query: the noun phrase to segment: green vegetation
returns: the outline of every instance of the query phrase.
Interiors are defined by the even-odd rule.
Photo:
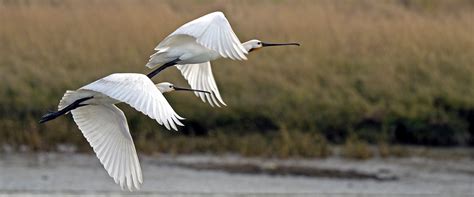
[[[157,152],[235,152],[247,155],[322,157],[331,154],[327,143],[344,144],[345,153],[360,159],[372,155],[365,147],[369,144],[378,144],[382,155],[401,152],[388,147],[394,143],[433,145],[474,145],[474,2],[469,0],[419,0],[307,1],[303,0],[257,1],[220,1],[210,0],[196,1],[146,0],[138,1],[60,0],[13,1],[2,0],[0,7],[0,143],[13,146],[26,145],[34,150],[54,150],[57,144],[75,144],[82,150],[91,150],[69,115],[39,126],[36,121],[46,112],[54,109],[65,90],[78,88],[96,79],[115,72],[150,72],[144,66],[155,45],[168,34],[185,22],[212,11],[223,10],[242,42],[255,37],[267,41],[299,41],[303,46],[261,50],[250,55],[247,62],[220,60],[213,62],[213,71],[228,108],[212,108],[189,93],[171,93],[166,96],[178,113],[187,118],[179,133],[167,131],[156,123],[125,105],[120,106],[128,117],[131,131],[139,150],[150,153]],[[155,82],[168,81],[182,85],[187,84],[175,69],[168,69],[155,78]]]
[[[361,140],[355,135],[350,135],[346,140],[345,144],[343,148],[343,156],[344,156],[348,158],[359,159],[367,159],[372,157],[373,156],[369,146],[366,142]],[[381,152],[385,151],[383,150],[385,149],[381,148]]]

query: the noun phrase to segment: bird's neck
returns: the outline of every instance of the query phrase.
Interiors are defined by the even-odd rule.
[[[166,90],[158,84],[155,84],[155,85],[160,92],[160,93],[164,94],[162,93],[170,92]]]
[[[251,41],[248,41],[242,44],[242,45],[248,53],[249,52],[251,52],[249,51],[253,48],[251,43],[249,42]]]

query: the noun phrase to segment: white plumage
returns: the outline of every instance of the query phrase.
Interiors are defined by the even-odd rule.
[[[102,164],[108,173],[114,180],[118,184],[123,188],[126,186],[129,190],[138,189],[143,181],[141,169],[133,141],[130,134],[126,118],[122,111],[113,104],[103,104],[101,105],[90,105],[78,108],[71,112],[76,123],[91,146]]]
[[[178,119],[184,119],[176,114],[165,98],[155,85],[149,78],[142,74],[128,73],[120,73],[118,74],[113,74],[98,80],[79,89],[82,90],[89,90],[97,92],[119,101],[124,102],[153,119],[157,120],[159,124],[163,124],[169,130],[171,126],[175,130],[177,130],[176,124],[182,125]]]
[[[212,94],[207,94],[200,92],[195,92],[196,96],[200,97],[204,103],[205,102],[208,101],[211,106],[217,105],[216,106],[220,107],[219,102],[223,105],[226,105],[222,99],[216,84],[212,71],[211,67],[210,62],[207,62],[199,64],[192,64],[178,65],[176,66],[181,72],[184,77],[188,82],[192,88],[209,91],[214,93]]]
[[[124,102],[153,119],[162,124],[168,129],[177,129],[176,125],[183,125],[178,119],[182,119],[171,107],[157,87],[148,77],[142,74],[121,73],[110,75],[87,85],[75,91],[67,91],[64,95],[59,104],[58,109],[62,109],[79,99],[92,96],[93,98],[80,103],[86,105],[75,109],[71,111],[75,122],[93,149],[102,164],[110,176],[123,188],[126,186],[129,190],[138,189],[143,181],[141,169],[135,148],[129,129],[126,118],[122,111],[114,105],[117,103]]]
[[[210,65],[210,61],[220,58],[229,58],[233,60],[247,60],[246,55],[252,51],[266,46],[299,45],[298,43],[290,43],[276,44],[266,43],[253,39],[242,44],[232,29],[228,21],[222,12],[214,12],[198,18],[183,25],[169,35],[155,47],[156,53],[150,56],[149,62],[145,65],[150,68],[157,66],[162,66],[147,76],[152,77],[167,67],[176,64],[192,88],[199,88],[205,91],[213,92],[210,96],[202,93],[196,93],[204,102],[208,102],[213,106],[226,105],[222,99],[214,79]]]
[[[208,53],[216,53],[220,56],[216,57],[214,54],[207,55],[216,59],[219,57],[230,58],[234,60],[247,60],[246,55],[248,52],[242,45],[240,41],[232,29],[228,21],[222,12],[213,12],[189,22],[183,25],[169,35],[154,48],[159,52],[156,53],[173,53],[177,45],[185,45],[192,46],[192,41],[208,49],[209,51],[202,50]],[[181,50],[174,55],[185,56],[185,57],[179,59],[184,63],[204,63],[202,62],[193,62],[186,58],[186,51],[187,50]],[[188,54],[191,56],[197,56],[194,54]]]
[[[168,36],[155,47],[156,53],[150,56],[150,60],[146,66],[153,69],[156,65],[161,65],[179,58],[178,64],[178,68],[187,80],[191,87],[208,91],[214,94],[208,95],[201,93],[194,93],[198,96],[205,102],[209,102],[213,106],[226,105],[222,99],[214,79],[210,65],[210,61],[214,60],[221,57],[228,58],[235,60],[246,60],[248,52],[242,45],[240,41],[233,31],[229,23],[222,12],[213,12],[187,23],[183,25]]]
[[[152,68],[160,64],[159,68],[147,75],[128,73],[112,74],[87,85],[75,91],[66,91],[58,106],[59,111],[46,114],[41,118],[40,123],[52,120],[70,111],[76,123],[91,146],[102,164],[108,173],[122,188],[126,186],[129,190],[138,189],[143,181],[142,173],[133,141],[129,129],[125,115],[115,104],[124,102],[153,119],[168,129],[177,130],[177,125],[184,126],[180,121],[181,117],[174,111],[161,93],[177,90],[195,91],[197,96],[212,106],[226,105],[221,97],[211,69],[210,62],[221,57],[236,60],[247,60],[246,55],[250,52],[266,46],[299,45],[298,43],[288,43],[278,44],[266,43],[253,39],[242,44],[233,31],[229,23],[222,12],[213,12],[185,24],[169,35],[155,48],[157,52],[151,56],[146,66]],[[173,65],[177,66],[190,85],[192,89],[175,87],[169,83],[161,83],[156,85],[149,79],[164,69]]]

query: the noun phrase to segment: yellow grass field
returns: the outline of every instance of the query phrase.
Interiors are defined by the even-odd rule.
[[[301,47],[269,48],[250,54],[248,61],[240,62],[223,59],[213,62],[213,71],[224,100],[229,106],[224,108],[212,108],[190,93],[170,93],[167,97],[177,112],[187,119],[181,132],[169,132],[143,115],[122,104],[139,150],[152,152],[173,150],[177,152],[208,151],[232,151],[251,154],[311,155],[325,155],[324,148],[313,147],[327,142],[343,143],[349,135],[370,143],[386,142],[443,145],[474,145],[474,1],[468,0],[371,0],[353,1],[309,0],[241,1],[219,0],[178,1],[166,0],[117,0],[23,0],[19,1],[3,0],[0,4],[0,128],[0,143],[16,147],[23,145],[36,150],[54,150],[57,144],[70,143],[88,149],[87,144],[69,115],[42,125],[36,123],[43,113],[54,109],[66,89],[76,89],[103,76],[117,72],[150,72],[144,66],[157,43],[182,24],[207,13],[218,10],[223,11],[242,42],[255,38],[270,42],[287,41],[301,42]],[[154,78],[155,82],[167,81],[183,86],[187,85],[176,69],[169,69]],[[297,142],[307,138],[306,146]],[[197,135],[192,142],[189,136]],[[186,147],[194,142],[196,147]],[[271,147],[283,147],[277,151]],[[223,146],[225,139],[230,141]]]

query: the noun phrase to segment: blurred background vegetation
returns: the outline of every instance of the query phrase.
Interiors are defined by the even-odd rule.
[[[90,151],[89,146],[69,115],[41,125],[37,123],[42,114],[55,109],[59,100],[67,89],[76,89],[99,78],[115,72],[150,72],[144,66],[157,43],[182,24],[210,12],[219,10],[224,12],[242,42],[255,38],[267,41],[298,41],[302,47],[270,48],[250,54],[248,61],[240,62],[223,59],[213,62],[213,71],[222,95],[228,107],[212,108],[190,93],[172,93],[165,95],[178,113],[187,118],[179,132],[168,131],[149,118],[123,104],[119,105],[125,112],[138,150],[147,153],[169,152],[176,153],[209,152],[216,153],[233,152],[251,156],[281,156],[323,157],[331,154],[328,144],[342,145],[344,154],[363,159],[373,155],[368,144],[378,147],[380,155],[400,155],[404,151],[395,146],[402,144],[438,146],[474,146],[474,0],[364,0],[358,1],[306,0],[273,0],[251,1],[210,0],[188,1],[156,0],[84,0],[0,0],[0,145],[31,150],[55,151],[59,144],[70,144],[78,147],[79,151]],[[168,69],[155,78],[155,82],[167,81],[183,86],[188,85],[176,69]]]

